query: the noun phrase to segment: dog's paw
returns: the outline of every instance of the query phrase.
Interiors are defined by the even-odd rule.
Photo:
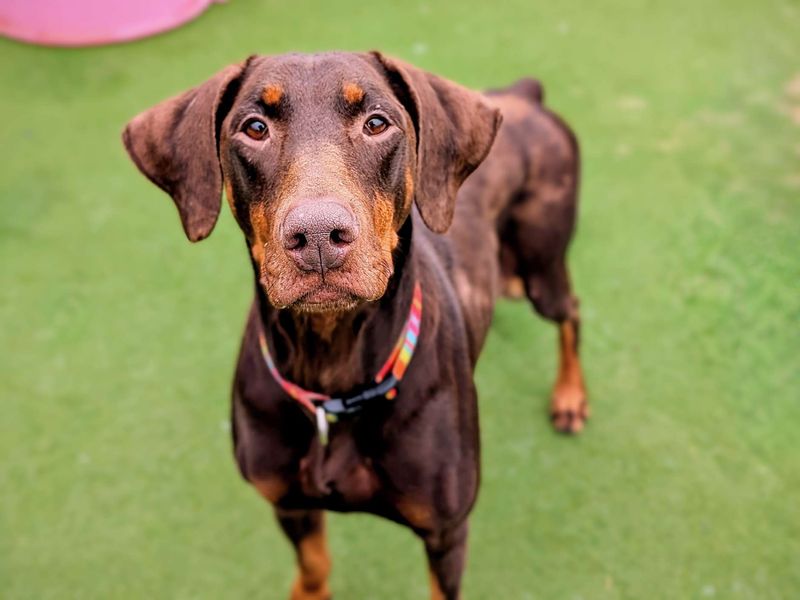
[[[577,434],[583,429],[590,415],[590,411],[585,392],[581,386],[565,387],[555,388],[551,404],[551,420],[556,431],[568,434]]]
[[[327,585],[311,590],[296,585],[292,590],[290,600],[332,600],[333,596],[328,589]]]

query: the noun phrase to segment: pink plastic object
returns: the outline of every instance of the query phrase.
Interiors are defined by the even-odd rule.
[[[0,0],[0,35],[35,44],[58,46],[83,46],[98,45],[132,40],[162,32],[176,27],[200,15],[210,4],[220,0]]]

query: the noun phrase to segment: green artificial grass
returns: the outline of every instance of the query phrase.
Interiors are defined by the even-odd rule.
[[[570,256],[574,282],[583,304],[583,357],[595,413],[583,435],[570,439],[552,433],[545,413],[555,369],[555,328],[535,317],[527,304],[502,302],[477,373],[482,418],[483,486],[472,520],[465,596],[474,599],[559,599],[794,598],[800,589],[800,67],[800,7],[791,1],[557,2],[266,2],[235,0],[212,9],[180,30],[138,43],[84,50],[42,49],[0,40],[0,274],[0,407],[0,597],[5,599],[126,598],[285,598],[293,572],[293,557],[264,502],[239,479],[230,450],[227,394],[252,284],[243,244],[227,208],[210,240],[194,246],[184,240],[172,202],[139,174],[125,156],[118,134],[129,116],[252,53],[379,48],[471,86],[491,88],[531,74],[545,82],[547,102],[574,126],[582,145],[584,170],[579,231]],[[332,515],[329,520],[337,599],[414,599],[428,596],[422,547],[408,531],[369,515]]]

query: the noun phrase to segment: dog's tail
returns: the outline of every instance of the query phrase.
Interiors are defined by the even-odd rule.
[[[544,100],[544,90],[542,84],[536,79],[526,77],[518,80],[510,86],[507,90],[508,93],[533,101],[538,104],[542,104]]]

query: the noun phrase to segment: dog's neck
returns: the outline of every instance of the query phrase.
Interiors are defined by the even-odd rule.
[[[370,383],[391,352],[404,326],[412,300],[416,274],[412,241],[411,220],[410,216],[399,232],[400,241],[394,253],[394,273],[388,283],[385,295],[373,302],[363,302],[352,310],[332,313],[304,313],[289,309],[276,309],[269,303],[256,275],[256,295],[261,321],[278,371],[286,378],[306,389],[331,395],[348,393],[356,388]]]

